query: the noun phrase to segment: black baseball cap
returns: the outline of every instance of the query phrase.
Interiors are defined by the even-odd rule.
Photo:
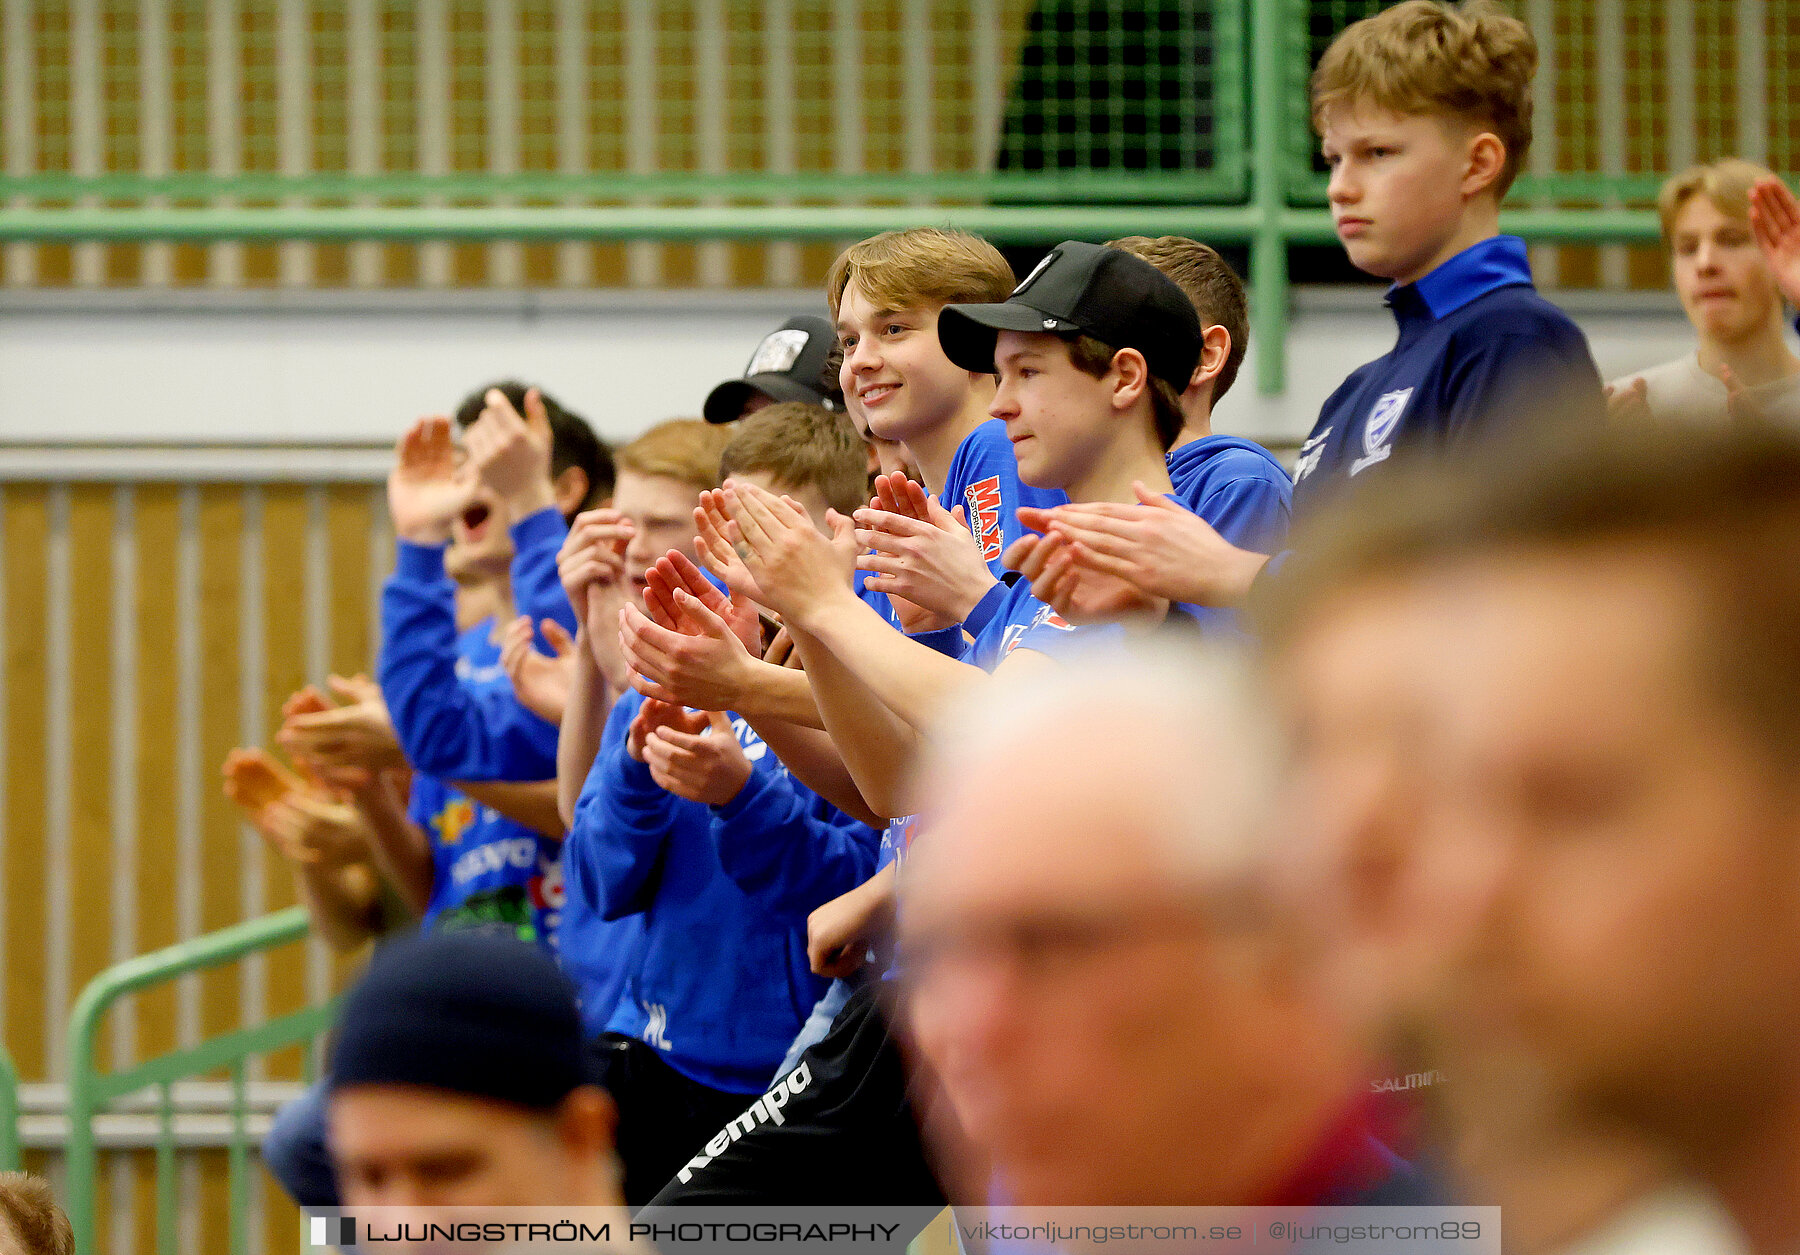
[[[1188,296],[1153,264],[1123,250],[1067,240],[1051,251],[1002,304],[947,304],[938,316],[938,334],[945,353],[953,363],[969,371],[992,372],[997,335],[1000,330],[1057,334],[1068,338],[1084,333],[1116,349],[1131,347],[1142,353],[1152,374],[1185,391],[1200,357],[1204,330]]]
[[[817,315],[797,315],[764,337],[747,365],[744,377],[718,385],[707,398],[702,411],[707,422],[721,424],[739,419],[744,404],[752,395],[761,394],[777,402],[804,402],[835,411],[843,409],[841,395],[834,382],[821,378],[835,341],[835,332],[829,320]]]

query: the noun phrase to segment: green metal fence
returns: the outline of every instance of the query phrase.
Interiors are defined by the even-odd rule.
[[[20,1113],[17,1071],[8,1052],[0,1045],[0,1171],[18,1171],[22,1166],[19,1126]]]
[[[250,1140],[247,1129],[246,1066],[253,1057],[312,1039],[330,1024],[336,1003],[309,1007],[207,1039],[196,1046],[172,1051],[119,1071],[101,1072],[94,1057],[106,1011],[122,996],[303,939],[308,931],[305,909],[294,907],[127,960],[100,973],[80,994],[71,1013],[67,1163],[67,1205],[79,1253],[94,1252],[99,1156],[93,1121],[113,1101],[153,1087],[159,1092],[158,1135],[155,1153],[155,1226],[157,1255],[174,1255],[177,1249],[176,1213],[178,1192],[173,1084],[225,1069],[232,1088],[232,1133],[228,1147],[229,1249],[236,1255],[249,1249]]]
[[[1308,71],[1337,30],[1391,0],[302,0],[80,4],[8,4],[9,36],[31,45],[0,60],[7,117],[0,242],[75,244],[74,283],[109,283],[104,242],[165,249],[157,282],[170,282],[169,242],[211,245],[202,282],[243,283],[240,244],[283,243],[281,283],[319,283],[310,249],[323,242],[352,244],[348,283],[389,282],[378,244],[420,245],[419,283],[595,282],[591,256],[566,250],[550,280],[529,279],[519,244],[624,242],[640,249],[617,282],[661,283],[660,243],[700,244],[699,286],[808,280],[789,244],[830,243],[901,225],[950,222],[1012,244],[1168,230],[1250,247],[1260,388],[1282,389],[1288,246],[1333,242],[1305,99]],[[1800,155],[1800,0],[1510,0],[1540,40],[1536,141],[1506,226],[1532,240],[1616,244],[1655,239],[1648,199],[1668,170],[1733,152],[1791,169]],[[457,271],[447,247],[454,242],[490,244],[483,281]],[[6,251],[9,282],[30,282],[27,253]],[[768,244],[749,263],[726,242]]]

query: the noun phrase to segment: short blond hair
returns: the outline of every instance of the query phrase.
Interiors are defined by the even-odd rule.
[[[668,419],[653,426],[613,454],[617,469],[641,475],[672,478],[703,491],[719,487],[720,455],[731,434],[726,428],[697,419]]]
[[[49,1185],[41,1178],[20,1172],[0,1172],[0,1249],[10,1253],[16,1249],[35,1255],[73,1255],[75,1247],[70,1222],[55,1200]]]
[[[830,507],[846,515],[866,505],[870,496],[865,446],[846,415],[798,401],[771,405],[732,425],[734,429],[720,457],[720,478],[760,472],[769,475],[777,486],[792,489],[816,487]]]
[[[1748,220],[1751,188],[1762,179],[1775,177],[1770,170],[1740,158],[1727,158],[1713,163],[1692,166],[1667,180],[1658,192],[1657,207],[1664,243],[1672,245],[1675,222],[1685,205],[1697,195],[1704,195],[1724,215],[1740,220]]]
[[[1496,199],[1503,198],[1523,162],[1532,141],[1532,99],[1530,87],[1537,65],[1537,45],[1528,27],[1487,0],[1470,0],[1458,6],[1435,0],[1409,0],[1347,26],[1333,41],[1311,78],[1311,104],[1314,126],[1322,131],[1326,113],[1335,107],[1369,104],[1403,115],[1426,115],[1472,123],[1497,135],[1506,150],[1505,162],[1495,183]]]
[[[1014,271],[992,243],[965,232],[943,228],[916,228],[882,233],[851,246],[835,259],[827,275],[827,295],[832,317],[836,319],[844,291],[853,280],[864,297],[879,309],[897,310],[954,303],[994,303],[1004,301],[1015,287]]]
[[[1204,329],[1214,325],[1224,326],[1231,340],[1227,359],[1214,382],[1213,403],[1221,399],[1236,379],[1249,342],[1249,324],[1245,292],[1242,281],[1214,248],[1186,237],[1170,236],[1155,237],[1133,236],[1109,241],[1108,247],[1118,248],[1152,263],[1182,289],[1193,305]]]

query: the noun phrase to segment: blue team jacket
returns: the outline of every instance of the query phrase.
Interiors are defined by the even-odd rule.
[[[1261,445],[1237,437],[1213,434],[1170,450],[1166,459],[1175,499],[1208,523],[1235,547],[1271,555],[1284,547],[1292,510],[1293,484],[1284,467]]]
[[[1524,418],[1594,421],[1604,414],[1599,376],[1583,332],[1561,311],[1533,288],[1523,240],[1499,235],[1469,247],[1412,284],[1390,288],[1385,299],[1398,324],[1398,338],[1391,352],[1355,370],[1325,403],[1313,431],[1301,447],[1296,466],[1295,509],[1305,512],[1393,454],[1441,451]]]
[[[415,772],[409,802],[409,816],[427,834],[433,865],[433,888],[420,926],[425,928],[498,930],[537,943],[552,953],[556,952],[562,896],[559,843],[507,818],[431,776]]]
[[[1265,448],[1248,440],[1216,434],[1181,445],[1166,455],[1175,500],[1210,524],[1226,540],[1241,549],[1272,555],[1284,548],[1292,511],[1293,485],[1285,469]],[[1237,610],[1184,604],[1180,608],[1194,618],[1204,631],[1241,632]]]
[[[806,951],[805,911],[867,878],[873,868],[879,835],[830,808],[792,779],[741,718],[732,722],[754,770],[743,791],[726,806],[711,807],[674,796],[655,784],[647,766],[630,757],[624,742],[643,697],[633,691],[620,699],[611,714],[564,847],[564,966],[570,965],[588,914],[609,921],[640,920],[641,936],[605,1030],[644,1040],[681,1074],[718,1090],[747,1094],[760,1093],[828,983],[810,973]],[[812,841],[831,849],[825,857],[795,857]]]
[[[444,571],[444,546],[418,546],[403,541],[398,546],[396,570],[384,585],[382,597],[383,639],[377,674],[400,744],[415,769],[446,780],[535,781],[554,778],[558,729],[520,706],[496,658],[492,665],[475,669],[458,655],[453,586]],[[512,591],[520,613],[530,615],[534,624],[553,617],[573,634],[575,617],[557,578],[555,560],[567,530],[556,511],[546,508],[513,525]]]
[[[979,425],[961,441],[953,455],[939,499],[944,509],[951,510],[959,503],[964,506],[967,524],[982,548],[983,556],[996,578],[1004,577],[1004,567],[1000,560],[1005,548],[1026,532],[1016,518],[1019,505],[1049,508],[1068,502],[1062,490],[1034,488],[1019,480],[1017,460],[1001,420],[991,419]]]

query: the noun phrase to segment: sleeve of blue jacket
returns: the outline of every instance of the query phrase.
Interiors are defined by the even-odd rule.
[[[410,763],[418,770],[446,780],[541,780],[555,776],[556,729],[521,706],[506,685],[478,687],[462,684],[457,673],[458,657],[453,585],[443,571],[444,547],[416,545],[401,541],[395,571],[382,588],[383,639],[377,675],[398,739]]]
[[[604,731],[601,746],[576,804],[573,822],[564,843],[565,876],[577,875],[584,898],[595,906],[604,920],[616,920],[645,910],[654,896],[659,872],[675,816],[676,798],[654,782],[648,767],[630,756],[626,743],[629,726],[642,702],[624,699],[616,703]]]
[[[1223,538],[1238,548],[1262,554],[1272,554],[1280,551],[1286,541],[1291,515],[1291,488],[1269,480],[1244,477],[1229,481],[1202,501],[1198,513],[1215,528]]]
[[[848,817],[801,786],[774,764],[772,755],[758,762],[744,786],[730,802],[712,808],[712,833],[726,876],[773,913],[804,919],[813,909],[865,881],[874,871],[881,836],[873,829]]]
[[[540,650],[551,652],[541,632],[541,622],[552,618],[573,636],[577,625],[574,610],[562,587],[557,567],[557,560],[568,530],[561,516],[554,507],[545,507],[513,525],[510,530],[514,551],[511,567],[511,587],[518,614],[529,616]]]

